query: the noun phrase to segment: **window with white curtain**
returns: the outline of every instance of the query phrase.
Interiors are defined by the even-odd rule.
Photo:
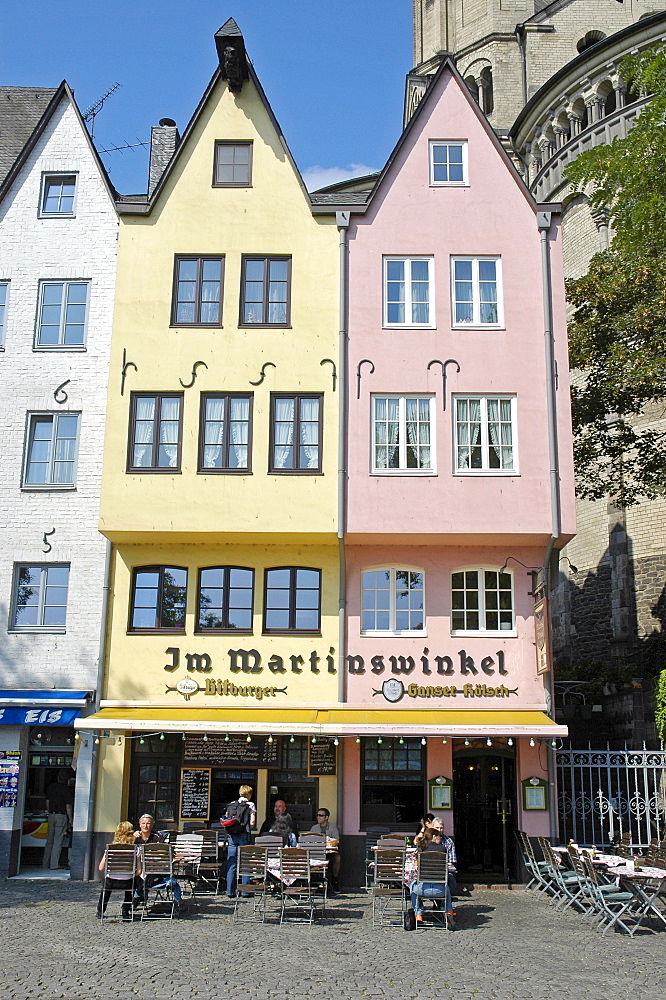
[[[434,396],[377,395],[372,397],[372,472],[421,473],[434,473]]]
[[[503,322],[502,307],[501,262],[499,258],[483,257],[453,257],[451,261],[452,315],[452,326],[457,327],[483,327],[487,326],[500,327]]]
[[[384,257],[384,326],[429,327],[434,326],[433,279],[433,259],[429,257]]]
[[[516,396],[490,396],[480,395],[468,397],[454,397],[455,427],[455,469],[457,473],[514,473],[518,472],[516,450]]]
[[[25,460],[23,482],[23,487],[72,487],[75,483],[77,448],[80,414],[68,412],[29,414],[27,445],[25,451]]]
[[[454,571],[451,576],[451,631],[455,633],[462,632],[475,632],[498,633],[513,632],[515,628],[513,590],[513,575],[511,571],[482,567],[472,567]]]
[[[252,394],[201,394],[201,409],[199,463],[199,472],[249,472],[251,468],[251,436]]]
[[[290,321],[290,301],[291,257],[242,256],[240,326],[288,326]]]
[[[387,633],[399,635],[411,633],[425,634],[424,571],[399,567],[382,567],[363,571],[362,576],[362,597],[361,630],[362,634]]]
[[[269,471],[290,473],[299,472],[306,473],[321,472],[323,396],[319,395],[293,395],[271,394],[271,426]]]
[[[182,431],[182,394],[167,393],[155,394],[132,393],[132,403],[128,465],[128,471],[155,471],[176,472],[180,471],[180,458]]]
[[[54,632],[65,632],[69,576],[70,568],[68,564],[15,564],[14,579],[10,620],[10,630],[20,630]]]

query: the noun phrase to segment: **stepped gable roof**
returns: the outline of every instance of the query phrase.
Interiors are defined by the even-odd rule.
[[[0,88],[0,185],[4,182],[16,160],[31,136],[56,92],[55,88],[19,87],[4,86]]]
[[[63,98],[69,100],[88,143],[112,202],[116,201],[117,195],[84,122],[69,85],[64,79],[57,89],[24,88],[0,87],[0,157],[4,144],[3,129],[5,122],[15,117],[8,107],[16,105],[16,119],[18,123],[15,152],[6,170],[0,170],[0,201],[4,197],[39,140]],[[29,94],[41,91],[44,95],[43,102],[36,99],[35,103],[40,105],[39,114],[29,115],[31,128],[27,131],[29,122],[22,108],[22,101],[14,102],[11,95],[17,91],[28,92],[28,104],[30,104]],[[21,136],[23,137],[22,145],[17,145]]]

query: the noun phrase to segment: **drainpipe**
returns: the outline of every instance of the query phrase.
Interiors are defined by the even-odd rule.
[[[541,241],[542,285],[544,312],[544,332],[549,453],[551,512],[551,534],[543,561],[543,580],[547,596],[549,591],[549,569],[552,552],[561,529],[561,514],[559,484],[559,466],[557,433],[556,370],[554,350],[551,271],[548,238],[553,213],[545,211],[537,211],[537,220]],[[557,838],[556,783],[555,755],[552,748],[548,746],[548,780],[550,792],[550,839]],[[549,714],[554,719],[554,693],[552,665],[546,676],[546,684],[549,701]]]
[[[522,102],[524,106],[527,102],[527,68],[526,59],[525,36],[525,27],[524,22],[516,25],[514,31],[520,52],[521,70]]]
[[[111,559],[112,550],[111,543],[107,538],[106,545],[105,567],[98,663],[94,707],[95,712],[99,712],[104,675],[107,617],[110,587]],[[93,865],[94,813],[96,794],[99,748],[93,741],[91,759],[91,774],[86,831],[86,843],[83,868],[83,880],[88,881],[96,877],[92,869]]]
[[[339,325],[338,380],[339,393],[337,506],[337,529],[339,558],[338,662],[338,700],[341,704],[345,698],[345,681],[346,617],[346,557],[345,548],[346,502],[347,382],[347,349],[348,231],[351,213],[339,210],[336,214],[336,222],[339,232]],[[338,768],[337,797],[337,811],[338,827],[342,827],[343,811],[343,784],[340,778],[342,760]],[[342,743],[337,749],[342,752]]]

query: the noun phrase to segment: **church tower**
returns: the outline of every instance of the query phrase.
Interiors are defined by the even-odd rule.
[[[446,52],[451,54],[462,76],[496,131],[501,134],[510,128],[524,105],[559,70],[591,46],[653,13],[666,9],[664,0],[412,0],[414,68],[408,89],[406,118],[410,117],[418,101],[419,79],[434,73]]]

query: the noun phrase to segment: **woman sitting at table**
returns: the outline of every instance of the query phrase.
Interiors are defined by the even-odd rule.
[[[426,830],[431,830],[435,818],[434,814],[429,812],[420,820],[420,827],[414,838],[414,843],[416,847],[422,838]]]
[[[445,905],[447,927],[451,930],[455,930],[454,914],[451,901],[451,890],[456,888],[454,870],[451,866],[456,862],[455,848],[452,839],[444,836],[443,830],[430,828],[424,831],[417,845],[419,853],[427,851],[439,851],[447,854],[449,862],[448,880],[446,886],[438,883],[420,882],[414,882],[410,887],[410,895],[417,922],[423,922],[423,898],[433,899],[437,908],[441,909],[440,900],[444,899]]]
[[[288,847],[293,847],[297,846],[297,840],[292,828],[289,820],[285,820],[283,816],[277,816],[270,828],[269,833],[275,836],[282,836],[283,846]]]
[[[131,878],[123,879],[112,877],[106,877],[97,905],[97,915],[101,916],[106,910],[112,890],[124,889],[124,902],[122,906],[122,920],[131,921],[133,880]],[[126,821],[118,823],[115,831],[114,838],[110,846],[117,845],[135,845],[133,825]],[[98,867],[101,872],[105,870],[106,854],[101,859]]]

